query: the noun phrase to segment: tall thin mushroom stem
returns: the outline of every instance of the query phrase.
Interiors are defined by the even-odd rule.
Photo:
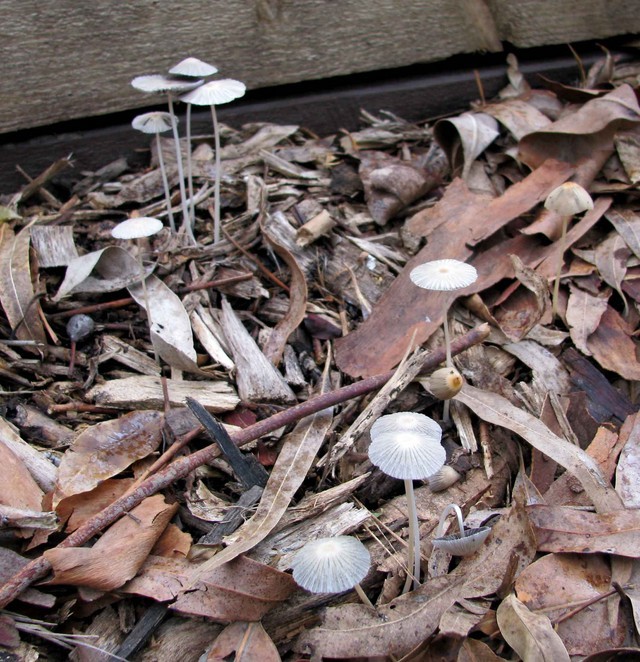
[[[403,594],[408,591],[413,579],[413,589],[420,585],[420,553],[419,530],[413,483],[412,479],[405,479],[404,482],[407,499],[409,531],[408,540],[408,551],[407,555],[408,561],[407,576],[403,590]],[[411,567],[413,562],[413,570]]]
[[[214,104],[211,104],[211,110],[214,134],[215,162],[214,200],[214,243],[219,243],[221,236],[220,201],[221,162],[220,149],[220,139],[218,127],[217,116]]]
[[[560,242],[560,248],[557,261],[555,277],[552,296],[552,319],[556,318],[558,309],[559,289],[562,267],[564,260],[564,253],[566,252],[568,220],[572,217],[568,216],[562,216],[562,232]]]
[[[195,205],[192,168],[192,155],[191,132],[191,104],[187,104],[186,119],[187,162],[187,177],[188,187],[189,209],[189,220],[191,228],[195,228]]]

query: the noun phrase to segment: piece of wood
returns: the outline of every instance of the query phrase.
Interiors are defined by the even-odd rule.
[[[95,386],[86,394],[88,398],[94,400],[96,404],[112,407],[127,409],[153,409],[162,410],[164,405],[163,391],[160,378],[152,376],[139,376],[111,380]],[[182,406],[186,397],[191,396],[195,398],[208,410],[214,413],[233,410],[240,401],[231,385],[225,382],[219,381],[191,381],[167,379],[167,384],[170,406]]]

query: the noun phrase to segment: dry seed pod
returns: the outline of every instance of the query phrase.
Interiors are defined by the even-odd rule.
[[[454,397],[461,389],[464,383],[462,375],[454,367],[445,367],[437,370],[429,377],[429,389],[434,396],[442,400],[448,400]]]
[[[457,472],[454,468],[448,465],[445,465],[437,472],[428,478],[428,484],[431,491],[436,492],[442,491],[448,488],[457,482],[461,478],[461,474]]]

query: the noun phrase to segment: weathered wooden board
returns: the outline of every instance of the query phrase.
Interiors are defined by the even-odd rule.
[[[244,80],[250,89],[437,61],[458,53],[500,50],[502,40],[529,46],[595,38],[640,31],[640,13],[632,0],[457,0],[366,0],[186,0],[182,2],[139,0],[130,3],[113,0],[0,0],[3,74],[0,81],[0,133],[150,105],[149,99],[132,89],[128,83],[136,75],[161,72],[191,54],[216,64],[224,75]]]

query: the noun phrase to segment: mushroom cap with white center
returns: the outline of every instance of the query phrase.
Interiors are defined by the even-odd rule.
[[[121,222],[112,229],[111,233],[114,238],[127,240],[136,239],[153,235],[163,229],[163,223],[159,219],[152,217],[134,217]]]
[[[183,78],[177,78],[160,74],[146,75],[138,76],[131,80],[131,85],[137,90],[148,93],[170,93],[168,92],[181,93],[192,90],[205,82],[201,79],[193,80],[186,80]]]
[[[373,425],[370,432],[371,442],[368,452],[371,462],[389,476],[404,480],[425,479],[437,472],[444,464],[447,455],[441,444],[442,430],[434,420],[425,415],[413,412],[401,412],[380,417]]]
[[[359,540],[351,536],[337,536],[328,538],[321,538],[307,543],[297,553],[292,561],[293,577],[297,584],[308,591],[315,593],[337,593],[351,589],[363,579],[369,571],[371,560],[369,552]]]
[[[160,111],[155,111],[142,114],[135,117],[132,121],[132,127],[137,130],[148,134],[163,133],[172,129],[171,116],[169,113]]]
[[[449,291],[467,287],[477,280],[477,271],[472,265],[453,259],[444,259],[427,262],[414,268],[410,273],[410,279],[417,286],[428,290]]]
[[[185,102],[195,105],[204,106],[218,105],[230,102],[244,95],[246,90],[245,84],[240,81],[232,79],[221,79],[211,81],[181,96],[180,99]]]
[[[547,197],[544,204],[545,208],[549,210],[554,211],[562,216],[571,216],[588,210],[593,209],[593,200],[587,191],[580,185],[574,182],[566,182],[553,190]]]
[[[202,78],[205,77],[210,76],[218,72],[218,68],[195,57],[189,57],[184,59],[169,70],[170,74],[188,77]]]

